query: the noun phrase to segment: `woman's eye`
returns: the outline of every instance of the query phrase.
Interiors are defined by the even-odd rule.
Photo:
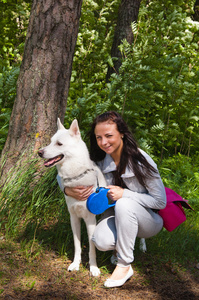
[[[58,147],[59,146],[62,146],[63,144],[59,142],[57,142]]]

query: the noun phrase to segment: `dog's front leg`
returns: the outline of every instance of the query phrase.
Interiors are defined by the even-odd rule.
[[[90,215],[83,221],[85,221],[87,228],[88,237],[89,243],[89,256],[90,274],[93,276],[99,276],[100,274],[100,270],[97,266],[96,257],[96,251],[94,243],[92,242],[92,238],[96,225],[96,219],[94,215]]]
[[[79,270],[79,266],[81,261],[81,234],[80,230],[81,224],[81,219],[76,216],[76,214],[72,213],[70,213],[71,228],[72,228],[74,243],[74,249],[75,253],[74,254],[74,258],[73,262],[69,265],[68,270],[68,271],[72,271],[76,270],[77,271]]]

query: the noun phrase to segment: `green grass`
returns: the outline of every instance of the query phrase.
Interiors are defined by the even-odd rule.
[[[149,252],[159,256],[162,261],[172,260],[173,262],[186,263],[192,261],[199,261],[199,242],[198,244],[199,238],[199,212],[192,212],[189,213],[186,221],[173,231],[169,232],[164,228],[158,235],[150,239],[148,243],[148,248],[147,246]]]
[[[65,256],[72,260],[73,256],[73,240],[69,215],[63,194],[59,188],[56,179],[56,168],[42,170],[43,175],[39,178],[40,169],[37,159],[27,160],[23,169],[20,168],[10,171],[10,180],[3,188],[0,195],[0,229],[3,233],[7,237],[20,241],[21,248],[26,254],[27,258],[35,258],[41,254],[43,248],[55,251],[61,256]],[[185,264],[191,261],[199,261],[199,227],[198,178],[196,174],[196,165],[194,171],[190,162],[186,160],[186,171],[184,162],[185,158],[180,157],[180,161],[177,161],[178,167],[178,171],[176,174],[172,169],[173,165],[172,163],[169,171],[165,161],[161,168],[163,179],[167,184],[171,188],[179,182],[179,190],[184,191],[187,186],[187,180],[184,188],[182,183],[185,175],[189,174],[189,193],[185,194],[190,196],[190,203],[195,211],[190,211],[186,210],[187,220],[171,233],[164,229],[156,236],[147,240],[147,246],[148,252],[154,255],[164,262],[169,261]],[[100,267],[104,268],[108,264],[111,253],[105,253],[98,251],[97,255]],[[85,261],[87,261],[87,251],[88,245],[86,228],[82,221],[82,247],[85,253]],[[140,252],[137,245],[135,251],[135,256],[140,257]]]

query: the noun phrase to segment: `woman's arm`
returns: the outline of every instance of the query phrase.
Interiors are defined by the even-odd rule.
[[[61,190],[65,193],[66,196],[69,196],[81,201],[85,201],[90,195],[93,191],[93,186],[86,186],[68,187],[64,187],[63,183],[60,176],[58,174],[57,177],[57,181]]]
[[[166,205],[166,195],[165,188],[159,175],[146,180],[147,189],[148,193],[140,193],[132,191],[128,189],[124,189],[123,196],[124,197],[131,198],[139,203],[144,206],[150,208],[159,210],[160,209],[164,209]]]
[[[68,196],[75,198],[76,200],[83,201],[87,200],[87,199],[93,191],[93,186],[87,186],[89,187],[82,186],[78,186],[76,187],[65,187],[64,189],[64,193]]]

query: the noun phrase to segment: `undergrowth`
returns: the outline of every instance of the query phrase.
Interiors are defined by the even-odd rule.
[[[57,173],[55,168],[49,169],[42,171],[42,177],[37,159],[31,159],[26,162],[23,168],[15,168],[11,170],[9,176],[10,180],[3,186],[0,196],[0,230],[3,235],[10,239],[14,239],[21,243],[21,248],[25,251],[28,258],[34,258],[41,252],[43,248],[54,251],[59,255],[73,258],[73,240],[70,219],[63,193],[59,189],[56,178]],[[156,236],[147,240],[147,246],[148,252],[159,257],[161,261],[171,261],[185,264],[190,261],[197,262],[199,259],[199,218],[198,187],[199,180],[198,171],[199,161],[198,157],[194,157],[193,160],[182,155],[178,155],[162,162],[159,168],[165,186],[171,188],[188,200],[194,211],[186,210],[187,220],[172,232],[168,232],[164,229]],[[103,268],[109,260],[111,253],[97,251],[97,258]],[[85,225],[82,220],[82,246],[83,250],[88,248],[88,243]]]

